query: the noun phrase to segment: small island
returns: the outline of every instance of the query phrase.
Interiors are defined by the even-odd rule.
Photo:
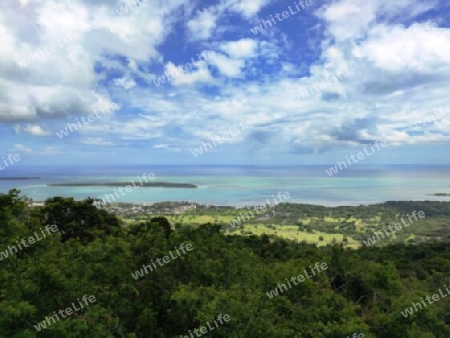
[[[426,196],[430,196],[445,197],[450,197],[450,193],[435,193],[433,194],[429,194]]]
[[[0,177],[0,180],[11,180],[15,181],[20,180],[37,180],[41,178],[39,177]]]
[[[111,182],[99,183],[93,182],[95,183],[50,183],[46,186],[63,187],[93,187],[97,186],[102,187],[121,187],[126,186],[132,184],[129,182]],[[144,182],[141,184],[136,184],[137,187],[152,187],[175,188],[183,188],[194,189],[198,187],[193,184],[185,183],[181,183],[159,182]]]

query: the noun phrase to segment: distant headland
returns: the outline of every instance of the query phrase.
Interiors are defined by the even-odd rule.
[[[129,182],[109,182],[102,183],[95,182],[91,183],[50,183],[46,186],[63,187],[89,187],[93,186],[112,187],[121,187],[126,186],[132,184]],[[194,189],[198,187],[194,184],[184,183],[159,182],[144,182],[139,186],[146,187],[152,187],[175,188],[185,188]]]

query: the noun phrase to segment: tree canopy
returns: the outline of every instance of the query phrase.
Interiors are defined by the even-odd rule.
[[[195,228],[183,226],[172,231],[166,218],[152,218],[145,222],[123,226],[115,216],[96,208],[91,199],[80,201],[58,197],[48,199],[43,208],[30,208],[17,189],[0,195],[0,252],[37,232],[47,224],[57,224],[59,231],[0,261],[0,337],[172,337],[189,336],[188,331],[205,325],[220,314],[228,314],[231,320],[207,334],[212,337],[346,337],[361,333],[368,337],[450,337],[450,301],[443,299],[406,318],[400,312],[422,297],[433,294],[450,282],[450,248],[444,244],[422,244],[418,246],[399,244],[353,250],[335,244],[319,248],[314,245],[287,241],[273,237],[224,235],[220,226],[207,224]],[[35,325],[85,295],[94,295],[98,301],[39,332]],[[293,276],[297,276],[317,262],[327,262],[329,269],[272,298],[266,294]],[[183,245],[192,244],[192,250],[136,280],[130,275],[152,261],[167,255]]]

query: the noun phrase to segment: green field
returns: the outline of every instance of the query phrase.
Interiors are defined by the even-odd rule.
[[[264,234],[298,242],[305,242],[325,246],[334,242],[341,243],[346,247],[356,248],[363,245],[363,241],[373,236],[387,226],[398,222],[413,210],[423,210],[427,216],[420,220],[383,240],[378,245],[385,245],[392,242],[417,243],[428,241],[446,241],[450,239],[449,233],[450,223],[446,215],[450,212],[450,203],[442,202],[393,202],[379,205],[352,207],[341,207],[333,208],[317,206],[285,203],[267,210],[263,213],[252,217],[242,217],[250,214],[250,210],[246,208],[238,209],[223,207],[212,207],[200,206],[183,214],[169,214],[162,212],[157,215],[135,215],[121,218],[124,224],[129,224],[135,221],[143,222],[157,216],[166,217],[175,228],[182,226],[198,227],[203,224],[214,224],[222,226],[222,230],[225,234],[245,236],[255,235],[260,236]],[[230,222],[240,217],[240,224],[234,228],[230,226]]]
[[[264,234],[269,235],[273,235],[282,238],[298,242],[304,241],[308,243],[314,243],[321,247],[334,242],[339,243],[343,242],[344,236],[343,234],[329,234],[318,231],[311,233],[299,232],[297,226],[276,226],[273,228],[269,228],[261,223],[256,225],[245,225],[243,229],[229,230],[225,230],[225,234],[254,235],[260,236]],[[362,244],[348,237],[348,242],[343,244],[346,247],[358,247]]]

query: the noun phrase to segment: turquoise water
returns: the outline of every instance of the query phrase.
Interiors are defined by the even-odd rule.
[[[240,206],[261,204],[279,192],[289,192],[290,197],[287,201],[291,202],[324,205],[328,206],[370,204],[393,200],[423,200],[450,201],[449,197],[426,196],[438,192],[450,193],[450,168],[446,167],[373,166],[347,170],[330,177],[324,171],[325,166],[291,167],[259,167],[237,166],[222,167],[204,166],[193,167],[167,166],[148,166],[127,168],[46,168],[22,169],[8,176],[40,176],[41,180],[17,181],[0,181],[0,191],[4,192],[12,188],[18,188],[26,195],[36,200],[42,200],[55,196],[68,196],[80,199],[91,197],[102,198],[106,194],[114,194],[115,187],[48,187],[47,182],[85,182],[134,181],[138,187],[115,201],[137,203],[167,201],[188,201],[216,205]],[[137,176],[141,177],[143,173],[154,173],[157,181],[188,183],[196,184],[199,189],[157,188],[139,187]]]

